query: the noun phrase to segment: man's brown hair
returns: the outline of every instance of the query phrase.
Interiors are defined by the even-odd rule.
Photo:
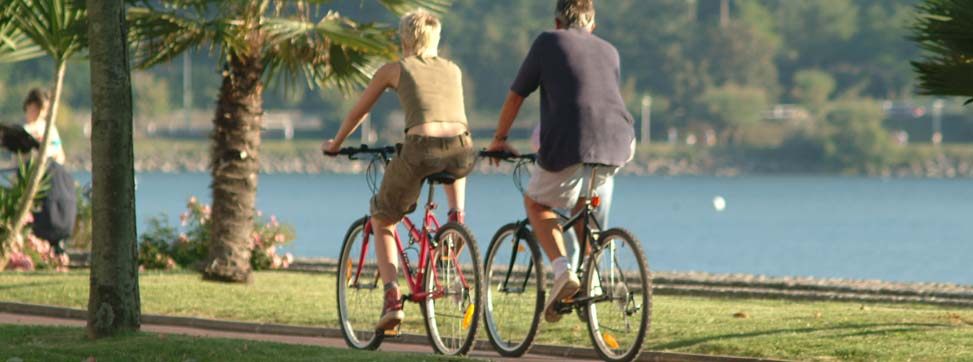
[[[594,23],[595,15],[594,0],[557,0],[556,17],[565,28],[586,28]]]

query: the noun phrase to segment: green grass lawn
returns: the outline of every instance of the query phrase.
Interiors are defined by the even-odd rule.
[[[872,304],[751,299],[732,299],[656,296],[654,300],[653,322],[646,349],[667,351],[785,358],[802,360],[845,361],[973,361],[973,310],[908,304]],[[335,327],[337,319],[334,275],[283,272],[257,272],[253,285],[225,285],[200,281],[199,275],[187,273],[143,273],[140,280],[143,313],[315,326]],[[66,274],[0,274],[0,300],[84,308],[87,303],[88,277],[83,271]],[[537,343],[590,346],[586,328],[573,314],[556,324],[542,324]],[[418,308],[410,303],[403,333],[425,334]],[[733,317],[742,311],[748,318]]]
[[[180,362],[229,361],[239,362],[288,361],[378,361],[398,362],[425,361],[448,361],[465,360],[457,358],[446,358],[430,355],[361,351],[238,340],[139,333],[91,341],[85,339],[83,328],[28,326],[10,326],[0,325],[0,361],[47,362],[63,361],[67,362],[90,361],[106,362],[115,361],[123,362],[174,361]]]

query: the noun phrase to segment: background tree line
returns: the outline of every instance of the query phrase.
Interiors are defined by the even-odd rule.
[[[814,112],[833,98],[862,97],[881,99],[906,98],[912,94],[914,79],[908,61],[918,56],[918,47],[907,39],[915,14],[916,0],[871,1],[867,0],[728,0],[728,18],[721,17],[721,0],[613,0],[599,2],[597,34],[614,43],[622,55],[624,92],[633,111],[637,111],[641,96],[651,94],[658,127],[710,126],[723,131],[734,128],[739,120],[719,114],[720,94],[744,97],[750,107],[767,107],[776,103],[799,103]],[[477,125],[490,125],[523,58],[538,33],[553,27],[553,3],[546,1],[495,0],[491,1],[457,0],[444,18],[444,52],[464,68],[470,114]],[[182,103],[182,59],[134,75],[136,118],[149,113],[159,117]],[[265,102],[266,109],[298,109],[318,116],[327,122],[337,123],[348,102],[337,93],[309,90],[299,82],[267,92]],[[46,81],[38,76],[51,67],[46,59],[0,67],[0,121],[16,121],[24,88]],[[217,55],[202,51],[192,54],[193,105],[204,110],[212,106],[220,83]],[[395,24],[397,19],[374,2],[336,1],[330,6],[343,15]],[[80,63],[67,78],[65,99],[70,108],[89,109],[86,66]],[[398,106],[394,99],[385,99],[376,112],[378,121]]]

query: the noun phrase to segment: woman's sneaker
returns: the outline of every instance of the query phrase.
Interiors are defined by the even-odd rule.
[[[381,318],[376,327],[377,330],[392,330],[399,325],[404,318],[404,315],[402,299],[400,291],[398,287],[394,287],[385,291],[385,304],[383,309]]]
[[[560,321],[562,315],[558,313],[555,307],[559,301],[574,296],[580,288],[580,283],[577,277],[573,271],[569,270],[555,278],[554,283],[544,309],[544,317],[546,321],[552,323]]]
[[[448,210],[448,222],[452,222],[461,224],[465,224],[465,214],[463,210],[455,209],[456,208]]]

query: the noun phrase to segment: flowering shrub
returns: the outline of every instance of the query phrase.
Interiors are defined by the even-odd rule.
[[[69,258],[67,254],[57,255],[54,250],[48,242],[28,233],[25,241],[22,239],[14,241],[7,256],[8,260],[4,270],[19,270],[23,271],[46,270],[52,270],[63,272],[68,270]]]
[[[170,270],[177,267],[187,267],[196,269],[207,259],[210,241],[209,225],[211,210],[210,206],[199,202],[195,197],[191,197],[187,204],[187,211],[180,215],[180,227],[172,227],[165,218],[153,218],[150,222],[149,231],[140,236],[139,257],[140,266],[145,269],[163,269]],[[293,227],[282,224],[273,215],[266,221],[260,211],[256,211],[257,215],[250,241],[251,257],[251,264],[254,270],[287,268],[293,261],[293,256],[289,253],[282,255],[277,254],[277,248],[294,240]]]
[[[25,191],[26,179],[28,173],[23,163],[21,163],[20,172],[4,177],[5,181],[9,186],[0,185],[0,271],[7,270],[17,270],[24,271],[45,270],[68,271],[69,259],[67,254],[57,255],[49,242],[39,238],[32,233],[31,228],[33,217],[31,213],[27,213],[27,218],[20,234],[5,240],[8,232],[12,230],[12,217],[15,213],[21,197]],[[45,178],[39,186],[40,190],[35,199],[35,203],[42,198],[48,185]]]

